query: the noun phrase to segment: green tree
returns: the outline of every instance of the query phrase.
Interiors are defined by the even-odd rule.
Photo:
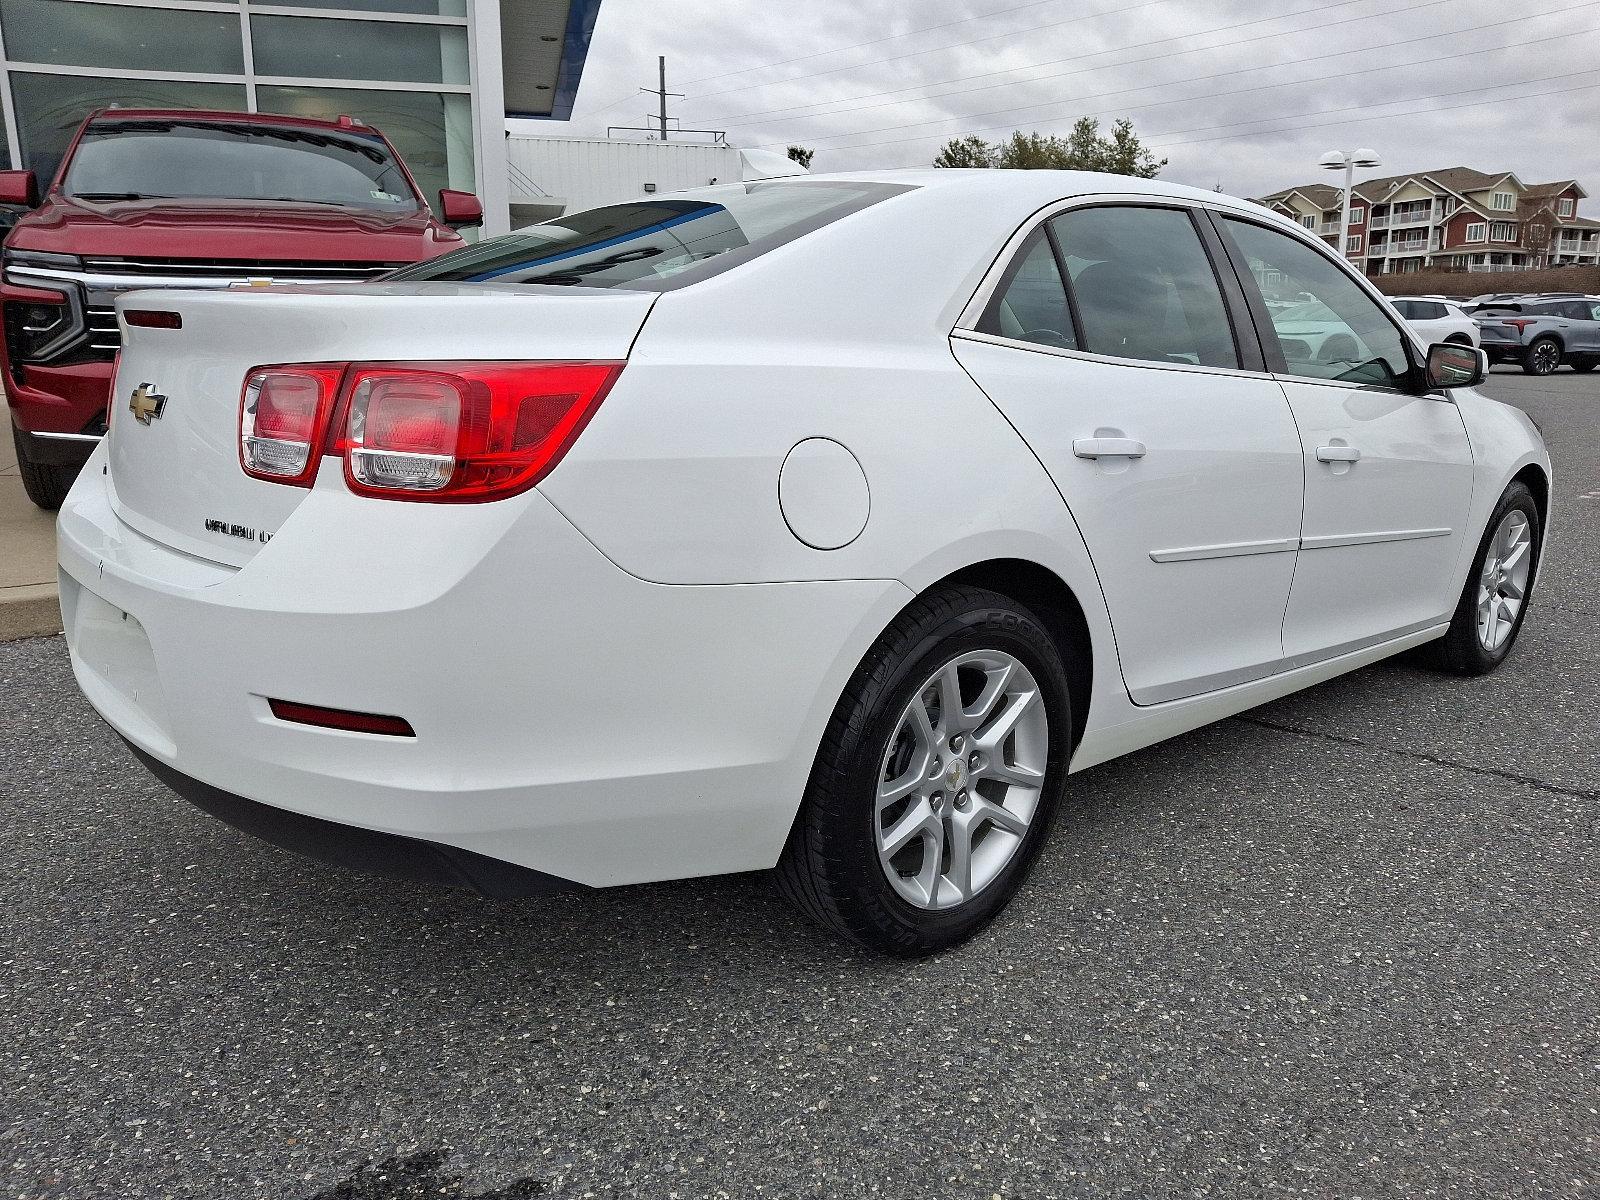
[[[1085,116],[1077,120],[1066,137],[1018,130],[998,145],[990,145],[974,134],[949,141],[934,160],[935,167],[994,167],[1016,169],[1047,169],[1093,171],[1154,178],[1167,163],[1166,159],[1157,160],[1141,142],[1127,117],[1116,120],[1108,137],[1101,134],[1099,121]]]
[[[940,168],[986,168],[994,166],[994,148],[975,134],[951,140],[943,147],[933,161],[934,166]]]
[[[787,157],[796,162],[803,168],[809,170],[816,151],[797,145],[790,145],[787,149]]]

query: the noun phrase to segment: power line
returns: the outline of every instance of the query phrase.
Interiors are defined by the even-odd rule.
[[[808,82],[819,77],[919,56],[940,50],[960,48],[998,39],[1071,24],[1080,24],[1087,20],[1117,15],[1170,2],[1172,0],[1140,0],[1140,2],[1113,9],[1077,15],[1060,20],[1017,30],[1012,30],[876,59],[867,60],[821,71],[779,79],[742,85],[702,95],[699,99],[703,100],[756,88],[769,87],[804,79]],[[1322,6],[1314,6],[1300,12],[1313,11]]]
[[[1240,68],[1201,76],[1074,97],[1071,101],[1050,101],[1025,106],[847,132],[807,139],[811,141],[830,141],[847,137],[963,121],[1008,113],[1014,114],[1038,108],[1057,108],[1119,95],[1130,95],[1179,84],[1200,83],[1239,75],[1389,49],[1466,34],[1594,7],[1597,0],[1587,0],[1568,7],[1469,27],[1258,66]],[[1118,105],[1118,114],[1194,100],[1207,100],[1280,87],[1346,78],[1413,66],[1415,62],[1400,62],[1274,82],[1221,92],[1208,92],[1203,95],[1162,99],[1133,105]],[[1430,58],[1430,64],[1507,50],[1571,36],[1571,30],[1552,35]],[[945,137],[945,132],[931,132],[898,139],[861,144],[873,146]],[[1001,124],[975,128],[962,127],[962,133],[980,133],[1013,128],[1014,120]],[[1108,115],[1104,112],[1076,112],[1074,116]],[[840,150],[857,148],[849,145],[827,147]]]
[[[790,58],[687,80],[685,86],[707,81],[800,62],[852,49],[857,49],[914,36],[980,20],[985,20],[1057,2],[1060,0],[1030,0],[1032,2],[992,11],[865,41],[836,47]],[[927,52],[946,47],[932,47]]]
[[[1370,118],[1344,119],[1307,124],[1299,123],[1276,129],[1256,130],[1206,137],[1161,141],[1179,134],[1238,129],[1268,121],[1288,121],[1301,122],[1303,118],[1320,116],[1327,113],[1358,112],[1457,96],[1572,78],[1590,73],[1600,68],[1592,67],[1583,70],[1503,84],[1487,85],[1445,93],[1438,93],[1349,106],[1342,109],[1323,109],[1294,114],[1280,114],[1248,121],[1164,131],[1149,135],[1148,145],[1151,149],[1311,129],[1316,129],[1390,118],[1401,114],[1385,113]],[[1600,87],[1600,81],[1521,96],[1499,97],[1421,110],[1428,114],[1585,90]],[[895,139],[879,143],[837,148],[841,150],[853,150],[919,139]]]
[[[1186,46],[1160,54],[1142,54],[1117,62],[1102,62],[1097,66],[1083,67],[1073,70],[1060,70],[1049,75],[1034,75],[1028,78],[1007,78],[997,83],[986,83],[975,88],[956,88],[936,94],[923,94],[896,101],[884,101],[879,104],[852,104],[857,99],[871,99],[875,96],[893,96],[922,88],[937,88],[948,83],[961,83],[980,78],[993,78],[997,75],[1016,75],[1017,70],[1032,70],[1042,67],[1061,66],[1062,62],[1081,62],[1085,59],[1131,50],[1131,46],[1113,46],[1107,50],[1094,50],[1041,62],[1032,62],[1023,67],[1013,67],[1007,70],[988,70],[975,75],[960,75],[931,83],[921,83],[913,88],[891,88],[885,91],[867,91],[856,96],[774,109],[765,109],[733,115],[753,120],[722,121],[727,128],[754,123],[754,118],[780,114],[791,114],[797,117],[832,117],[835,112],[813,112],[802,114],[801,109],[813,109],[824,104],[851,104],[847,109],[838,109],[837,112],[863,112],[868,109],[881,109],[919,101],[926,101],[982,91],[987,91],[1030,83],[1040,83],[1058,78],[1066,78],[1112,67],[1141,66],[1147,62],[1155,62],[1210,50],[1219,50],[1219,46]],[[1385,16],[1393,16],[1401,11],[1411,13],[1455,2],[1453,0],[1428,0],[1420,5],[1404,3],[1382,13],[1368,13],[1296,29],[1279,29],[1229,42],[1227,49],[1295,34],[1319,34],[1323,30]],[[1141,44],[1146,48],[1163,45],[1169,42],[1186,42],[1192,38],[1208,34],[1220,34],[1234,30],[1312,13],[1320,13],[1370,2],[1370,0],[1339,0],[1331,5],[1318,5],[1313,8],[1243,21],[1236,24],[1197,30],[1192,34],[1176,35]],[[874,133],[874,130],[861,130],[861,133]]]
[[[753,71],[786,65],[848,50],[861,48],[967,23],[996,17],[1057,2],[1059,0],[1032,0],[1028,3],[905,32],[857,43],[848,44],[791,58],[695,78],[686,82],[684,86],[690,86],[696,83],[743,74]],[[895,57],[910,57],[943,49],[955,48],[1001,37],[1053,27],[1066,21],[1009,31],[969,41],[950,43]],[[814,76],[791,76],[784,79],[753,83],[710,95],[722,95],[757,87],[768,86]],[[618,98],[587,115],[597,116],[633,98],[633,93]],[[844,70],[895,60],[891,59],[879,59],[835,69]],[[1130,8],[1149,7],[1169,0],[1145,0]],[[1120,9],[1086,16],[1112,15],[1132,9]]]
[[[1160,149],[1171,146],[1226,140],[1308,129],[1317,129],[1389,119],[1397,114],[1385,113],[1366,118],[1343,119],[1203,138],[1189,138],[1171,142],[1152,143],[1153,148]],[[1422,110],[1429,114],[1571,93],[1600,88],[1600,81],[1554,89],[1517,96],[1497,97]],[[1357,111],[1396,104],[1411,104],[1421,100],[1441,98],[1478,91],[1497,90],[1535,82],[1542,82],[1573,77],[1597,69],[1588,70],[1527,80],[1514,84],[1504,84],[1430,96],[1414,97],[1368,105],[1352,106],[1344,110],[1321,110],[1326,111]],[[1320,115],[1314,112],[1259,120],[1297,120],[1303,116]],[[1226,129],[1236,126],[1223,125],[1209,128]]]

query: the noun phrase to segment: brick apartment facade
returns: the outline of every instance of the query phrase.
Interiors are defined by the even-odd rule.
[[[1510,272],[1567,264],[1600,265],[1600,221],[1578,215],[1579,202],[1589,194],[1574,180],[1526,185],[1512,172],[1493,173],[1455,167],[1361,181],[1353,189],[1347,256],[1372,275],[1429,271]],[[1343,189],[1325,184],[1308,184],[1261,197],[1258,202],[1301,223],[1333,246],[1337,242]]]

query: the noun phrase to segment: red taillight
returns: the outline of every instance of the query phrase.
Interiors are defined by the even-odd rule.
[[[359,712],[273,699],[269,699],[268,703],[273,716],[282,721],[325,728],[390,736],[415,737],[415,733],[410,723],[401,717]]]
[[[255,478],[310,487],[319,462],[315,449],[321,445],[344,369],[338,364],[261,367],[253,370],[246,377],[240,408],[240,458],[245,472]]]
[[[432,362],[316,364],[256,368],[247,377],[240,419],[241,455],[247,474],[309,487],[318,467],[311,446],[342,458],[347,486],[356,494],[395,499],[477,503],[513,495],[534,485],[554,468],[579,435],[622,370],[621,362]]]
[[[1500,323],[1515,328],[1520,335],[1529,325],[1537,324],[1536,319],[1522,318],[1504,318]]]

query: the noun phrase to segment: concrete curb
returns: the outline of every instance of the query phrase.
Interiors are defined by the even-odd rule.
[[[62,621],[56,585],[51,583],[12,586],[0,589],[0,642],[62,633]]]

